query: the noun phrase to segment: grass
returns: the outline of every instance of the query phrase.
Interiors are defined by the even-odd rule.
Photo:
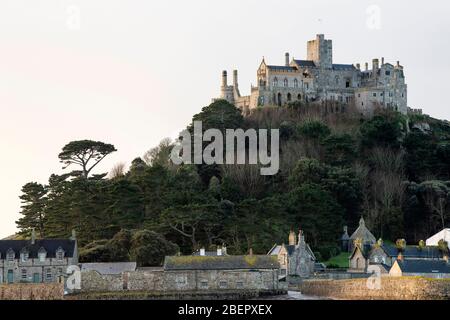
[[[324,263],[327,267],[331,266],[332,267],[336,267],[336,266],[340,268],[348,268],[349,266],[349,259],[350,253],[348,252],[343,252],[338,255],[329,259],[328,261],[324,262]]]

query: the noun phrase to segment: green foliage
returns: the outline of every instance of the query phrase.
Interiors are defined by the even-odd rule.
[[[28,235],[31,233],[32,229],[35,229],[42,238],[45,234],[45,208],[47,201],[46,195],[48,190],[42,185],[35,182],[31,182],[22,187],[22,194],[20,198],[22,202],[21,211],[22,217],[16,222],[19,229],[21,229],[21,234]]]
[[[384,112],[386,113],[376,114],[372,119],[363,122],[360,128],[360,132],[362,137],[362,144],[366,147],[373,147],[375,146],[399,148],[403,134],[404,126],[404,122],[402,116],[397,113]]]
[[[327,125],[319,121],[308,121],[298,127],[298,130],[300,134],[301,135],[308,138],[315,139],[320,139],[324,138],[330,134],[330,130]]]

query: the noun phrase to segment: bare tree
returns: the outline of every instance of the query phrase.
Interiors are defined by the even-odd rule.
[[[120,162],[115,165],[114,166],[110,171],[109,174],[109,178],[112,179],[116,179],[124,176],[125,174],[126,169],[126,165],[124,162]]]

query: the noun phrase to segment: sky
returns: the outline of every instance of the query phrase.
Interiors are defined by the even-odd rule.
[[[119,162],[129,164],[133,159],[142,155],[165,137],[173,137],[187,125],[192,117],[219,95],[222,70],[239,69],[239,85],[242,94],[249,94],[251,84],[256,82],[256,71],[263,56],[269,64],[283,64],[285,51],[299,59],[306,59],[306,43],[320,33],[333,40],[334,63],[365,63],[383,57],[394,65],[398,59],[404,67],[409,92],[408,97],[410,107],[423,109],[425,113],[440,119],[450,119],[450,110],[446,93],[450,93],[450,18],[450,2],[442,0],[417,1],[310,0],[167,0],[161,1],[131,0],[0,0],[0,239],[16,232],[15,222],[20,216],[20,189],[27,182],[47,183],[50,174],[63,172],[58,156],[62,147],[71,140],[92,139],[114,144],[118,150],[98,166],[95,173],[106,172]]]

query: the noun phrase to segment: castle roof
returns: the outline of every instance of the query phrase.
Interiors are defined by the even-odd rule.
[[[248,255],[246,256],[169,256],[165,258],[164,265],[164,270],[235,270],[258,269],[279,269],[279,264],[276,256],[260,255]]]
[[[335,70],[352,70],[357,69],[351,64],[333,64],[332,67]]]
[[[38,253],[41,248],[44,248],[47,253],[47,257],[53,258],[56,257],[56,251],[61,247],[64,251],[66,257],[73,257],[75,249],[76,240],[62,239],[42,239],[34,241],[36,242],[33,245],[30,240],[0,240],[0,258],[3,259],[5,258],[7,253],[10,249],[14,251],[16,259],[20,256],[20,252],[25,249],[28,252],[29,258],[38,258]]]
[[[273,65],[269,65],[266,67],[270,70],[279,71],[296,71],[297,69],[293,67],[289,66],[279,66]]]
[[[299,66],[300,67],[316,67],[315,63],[313,62],[315,61],[309,60],[294,60],[295,64]]]

